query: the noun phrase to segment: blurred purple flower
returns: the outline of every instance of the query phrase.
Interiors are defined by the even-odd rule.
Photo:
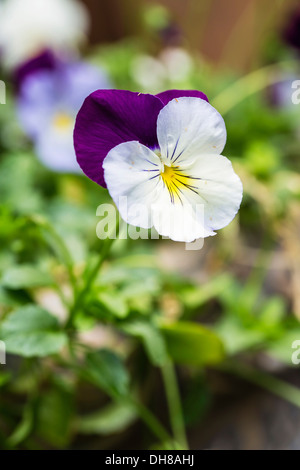
[[[293,110],[294,106],[292,99],[294,90],[295,91],[293,86],[297,79],[297,75],[286,74],[285,78],[281,81],[272,85],[269,90],[269,96],[271,104],[275,107]]]
[[[170,23],[160,30],[160,36],[164,46],[181,46],[183,42],[183,33],[178,25],[174,22],[170,22]]]
[[[51,50],[45,50],[40,54],[32,59],[23,63],[16,68],[14,72],[14,82],[18,90],[19,90],[21,86],[23,81],[30,75],[43,70],[54,70],[57,65],[57,59],[54,54]]]
[[[299,54],[300,52],[300,9],[298,8],[294,13],[291,18],[284,31],[284,35],[283,35],[285,40],[289,45],[298,50]]]
[[[17,73],[17,80],[19,84],[19,95],[17,101],[17,113],[22,127],[25,132],[34,142],[37,155],[44,165],[57,172],[79,172],[80,170],[76,161],[73,144],[73,132],[76,115],[85,97],[95,90],[111,87],[106,74],[98,68],[83,62],[65,63],[53,58],[50,53],[45,53],[29,63],[25,64]]]

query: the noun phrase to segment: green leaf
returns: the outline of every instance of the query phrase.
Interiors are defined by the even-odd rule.
[[[10,309],[19,307],[28,302],[28,296],[26,292],[22,291],[16,291],[8,289],[5,288],[0,285],[0,306],[1,308]]]
[[[191,379],[186,392],[183,403],[183,409],[186,426],[190,426],[199,422],[205,415],[208,411],[210,407],[211,403],[211,396],[208,385],[206,382],[205,372],[201,371],[201,375],[197,375]]]
[[[283,363],[291,367],[293,366],[292,357],[293,353],[297,350],[292,348],[293,343],[298,340],[300,341],[300,330],[299,326],[295,328],[284,333],[281,338],[277,338],[276,341],[271,342],[267,349],[267,351],[270,355],[274,357]]]
[[[128,395],[129,387],[129,376],[120,357],[111,351],[103,349],[95,352],[91,352],[87,354],[84,365],[81,371],[83,378],[104,390],[107,394],[116,398],[123,397]]]
[[[280,324],[283,319],[285,315],[286,308],[284,300],[280,297],[273,297],[264,304],[262,312],[260,318],[260,325],[268,329]]]
[[[0,334],[1,339],[5,342],[7,352],[27,357],[31,357],[35,356],[42,357],[59,352],[66,343],[67,339],[66,335],[58,330],[59,326],[57,319],[41,308],[33,305],[31,305],[21,308],[9,315],[7,319],[2,324]]]
[[[56,387],[46,392],[42,395],[39,404],[37,422],[37,431],[38,435],[54,446],[60,448],[65,448],[68,444],[70,440],[72,429],[73,403],[73,395],[60,387]]]
[[[159,330],[155,326],[145,322],[141,321],[136,321],[131,323],[126,324],[123,328],[124,331],[129,334],[138,338],[142,341],[150,360],[154,365],[159,366],[163,365],[166,361],[168,357],[166,347],[163,336]]]
[[[223,274],[225,275],[220,275],[214,278],[209,282],[206,283],[203,287],[196,285],[190,285],[185,287],[179,292],[179,296],[182,301],[188,308],[193,309],[198,308],[207,302],[211,299],[219,296],[223,292],[227,289],[230,288],[231,282],[230,276]]]
[[[125,299],[119,293],[106,291],[107,292],[102,292],[98,295],[97,299],[104,307],[108,312],[115,316],[119,318],[124,318],[129,314],[129,309]]]
[[[216,334],[204,327],[198,324],[190,322],[179,322],[167,325],[161,325],[161,330],[165,338],[167,346],[167,349],[171,357],[176,362],[191,365],[197,365],[214,364],[220,362],[224,356],[224,348],[222,342]]]
[[[10,372],[4,373],[0,372],[0,388],[6,385],[11,379],[11,374]]]
[[[7,441],[10,447],[15,447],[21,444],[25,440],[26,440],[31,433],[33,428],[34,422],[34,400],[28,402],[25,406],[23,410],[23,415],[21,420],[11,436],[9,437]]]
[[[137,419],[136,407],[131,404],[121,402],[123,403],[117,403],[111,404],[99,411],[80,418],[78,425],[79,432],[86,434],[93,434],[108,435],[114,433],[119,433],[123,431]]]
[[[36,267],[31,265],[21,265],[12,267],[5,271],[3,275],[1,284],[5,287],[11,289],[24,289],[37,287],[48,286],[53,284],[53,280],[50,275],[42,271]]]
[[[233,355],[245,350],[249,350],[262,345],[266,338],[266,336],[264,332],[260,330],[251,328],[250,327],[246,328],[237,316],[227,315],[219,321],[215,327],[215,331],[221,338],[225,346],[226,351],[228,354]]]

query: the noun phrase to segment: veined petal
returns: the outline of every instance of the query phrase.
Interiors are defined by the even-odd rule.
[[[86,175],[95,182],[105,187],[102,164],[104,159],[110,150],[123,142],[138,141],[150,148],[158,147],[156,132],[157,117],[163,105],[160,99],[150,95],[118,90],[98,90],[90,95],[85,101],[78,114],[74,134],[74,142],[78,163]]]
[[[160,176],[161,166],[161,162],[158,156],[148,148],[136,141],[120,144],[112,149],[104,160],[103,164],[105,181],[109,192],[111,196],[118,208],[122,218],[128,223],[143,228],[148,228],[152,227],[151,214],[151,205],[156,202],[162,183]]]
[[[159,114],[157,122],[157,135],[163,160],[172,164],[191,163],[198,155],[205,154],[220,154],[225,146],[226,140],[226,130],[224,121],[220,114],[208,103],[204,100],[199,98],[185,97],[173,99],[163,108]]]
[[[192,204],[204,204],[204,217],[205,227],[209,230],[217,230],[222,228],[229,224],[235,216],[239,209],[242,200],[243,190],[242,182],[234,171],[231,163],[226,157],[219,155],[200,155],[193,163],[182,167],[182,174],[188,175],[187,180],[192,190],[185,190],[185,195]]]
[[[197,239],[215,235],[215,232],[208,227],[205,226],[204,215],[204,210],[201,199],[198,202],[198,206],[193,200],[192,202],[181,194],[180,197],[180,201],[172,202],[170,196],[169,192],[166,186],[165,186],[159,190],[159,196],[157,202],[152,205],[152,216],[153,224],[156,230],[160,235],[168,237],[174,241],[187,242],[191,242]]]
[[[203,92],[196,90],[168,90],[155,95],[163,102],[164,106],[166,105],[172,100],[176,98],[185,97],[191,97],[200,98],[208,102],[210,102],[209,101],[207,97]]]

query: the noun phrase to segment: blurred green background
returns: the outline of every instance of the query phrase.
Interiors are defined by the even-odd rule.
[[[7,363],[0,366],[0,447],[4,449],[164,449],[185,448],[198,449],[300,449],[300,367],[292,362],[293,342],[300,339],[300,105],[292,104],[292,80],[300,79],[300,52],[285,41],[283,32],[296,13],[297,1],[261,0],[150,1],[132,0],[84,0],[91,19],[89,36],[79,52],[86,60],[104,69],[115,88],[152,93],[174,88],[202,90],[224,118],[229,135],[224,153],[231,161],[244,186],[244,197],[239,214],[231,224],[205,243],[201,251],[187,251],[184,244],[163,240],[117,240],[107,255],[109,243],[96,239],[97,207],[110,199],[108,193],[82,175],[56,173],[43,166],[17,121],[15,106],[15,90],[11,72],[3,68],[1,77],[7,85],[6,105],[0,105],[0,337],[7,344]],[[71,325],[67,320],[76,305],[76,315]]]

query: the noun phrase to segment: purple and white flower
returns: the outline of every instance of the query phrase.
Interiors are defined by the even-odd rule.
[[[90,95],[85,101],[77,117],[74,134],[75,149],[79,165],[88,177],[102,186],[106,187],[118,208],[123,219],[128,223],[145,229],[154,227],[158,233],[177,241],[191,242],[195,239],[215,235],[215,230],[223,228],[235,217],[242,199],[242,183],[235,173],[229,160],[221,155],[226,141],[226,131],[224,122],[220,114],[209,104],[206,95],[197,91],[166,91],[155,96],[118,90],[98,90]],[[204,211],[197,211],[200,205]]]
[[[110,84],[104,72],[95,67],[83,62],[65,63],[58,60],[53,60],[52,54],[46,53],[39,58],[34,59],[32,64],[24,65],[18,74],[19,94],[17,101],[17,113],[22,127],[25,132],[34,142],[37,155],[44,165],[56,171],[63,172],[78,172],[73,145],[73,133],[75,118],[84,98],[90,93],[96,89],[109,87]]]

